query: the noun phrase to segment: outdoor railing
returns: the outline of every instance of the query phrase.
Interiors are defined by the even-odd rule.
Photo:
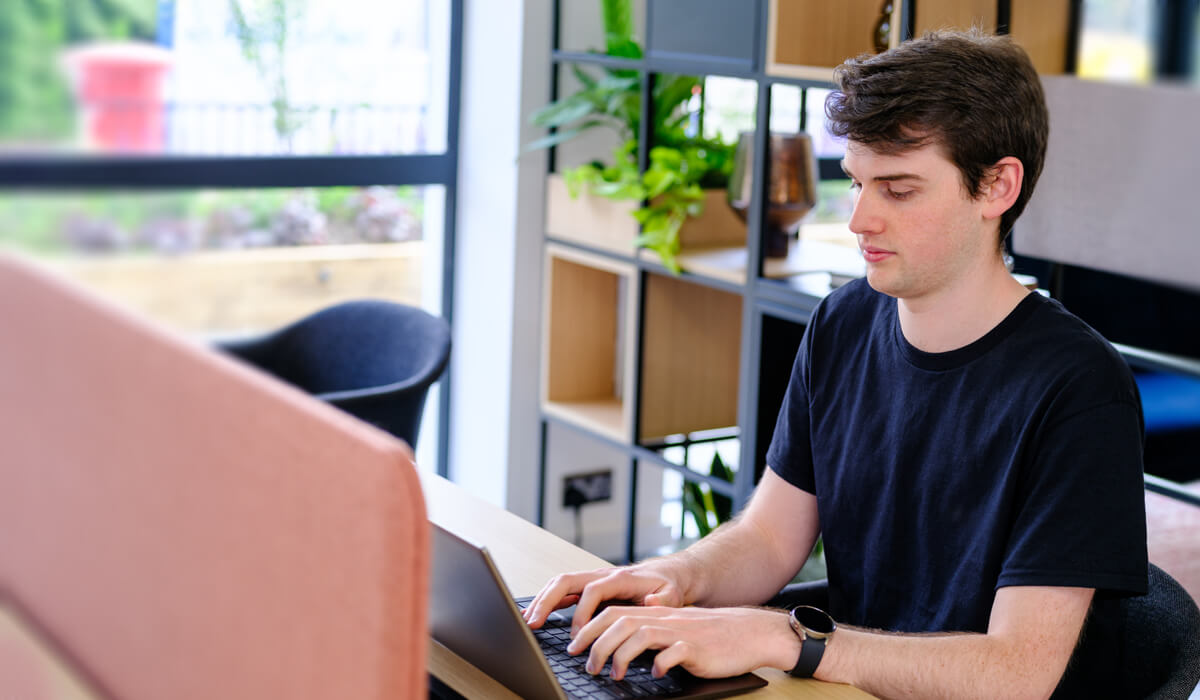
[[[261,155],[384,155],[428,152],[429,109],[424,104],[323,104],[275,106],[267,103],[256,104],[122,101],[88,102],[78,107],[79,134],[84,148],[98,152],[220,156]]]

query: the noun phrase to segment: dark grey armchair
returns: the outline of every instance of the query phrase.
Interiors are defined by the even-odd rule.
[[[1151,563],[1149,570],[1149,586],[1147,595],[1123,600],[1120,607],[1125,627],[1125,676],[1127,687],[1139,697],[1157,700],[1187,699],[1200,681],[1200,609],[1184,588],[1168,574]]]
[[[218,344],[219,348],[327,402],[377,426],[415,446],[428,389],[441,376],[447,364],[451,345],[450,329],[445,320],[414,307],[381,300],[356,300],[331,306],[260,337]]]

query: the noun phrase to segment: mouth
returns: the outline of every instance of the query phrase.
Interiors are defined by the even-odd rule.
[[[895,254],[891,251],[868,246],[860,246],[860,250],[864,259],[868,263],[877,263]]]

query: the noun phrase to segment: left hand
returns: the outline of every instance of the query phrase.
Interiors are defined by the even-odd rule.
[[[655,657],[652,673],[659,678],[674,666],[681,666],[696,676],[714,678],[733,676],[765,666],[790,669],[800,654],[800,640],[789,626],[786,612],[762,608],[634,607],[609,607],[580,629],[568,648],[568,653],[577,654],[591,646],[587,668],[590,673],[599,673],[608,658],[612,659],[611,677],[616,680],[623,678],[630,662],[646,650],[661,649]]]

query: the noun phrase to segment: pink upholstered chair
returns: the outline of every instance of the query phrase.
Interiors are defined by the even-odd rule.
[[[390,435],[202,346],[190,344],[41,272],[0,255],[0,606],[16,612],[58,660],[104,696],[123,700],[309,698],[413,698],[426,694],[428,527],[421,492],[408,448]],[[0,667],[25,673],[0,673],[0,697],[40,682],[23,652],[0,637]]]

